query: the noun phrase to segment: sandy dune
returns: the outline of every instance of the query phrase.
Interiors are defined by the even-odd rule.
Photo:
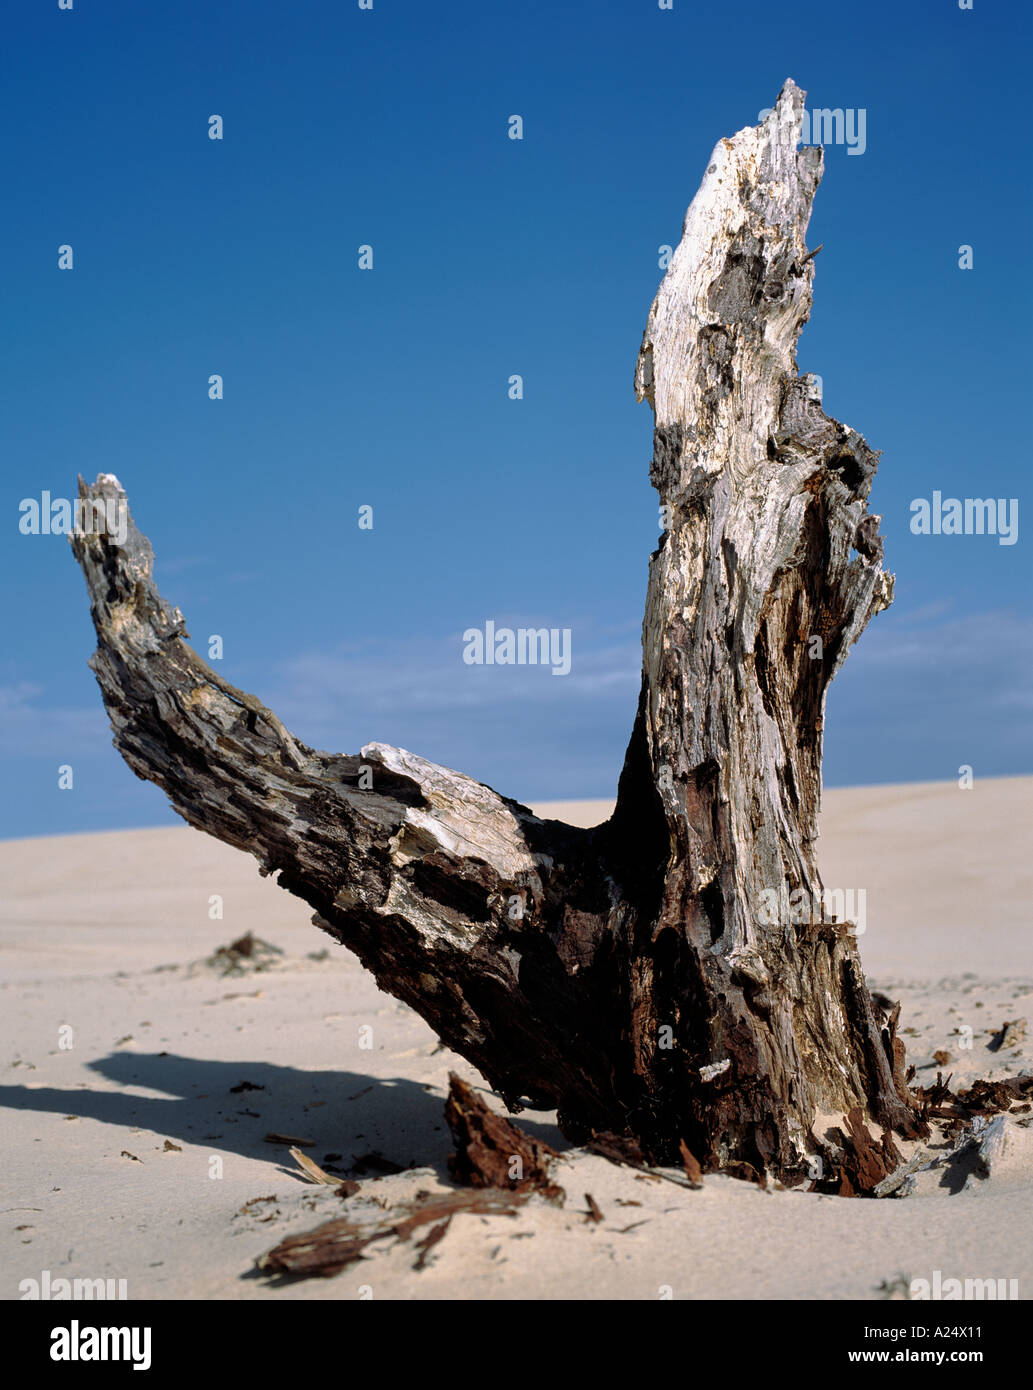
[[[17,1299],[21,1280],[40,1277],[127,1278],[130,1297],[157,1298],[391,1298],[604,1298],[877,1298],[882,1283],[931,1276],[1018,1279],[1022,1298],[1033,1292],[1033,1129],[1015,1130],[1007,1162],[989,1179],[929,1175],[912,1198],[872,1202],[759,1189],[715,1176],[698,1193],[641,1177],[580,1152],[564,1154],[556,1177],[569,1194],[562,1210],[535,1199],[512,1217],[458,1216],[423,1270],[414,1270],[412,1246],[386,1243],[336,1278],[277,1286],[252,1274],[255,1258],[283,1237],[343,1212],[340,1197],[309,1183],[271,1132],[311,1139],[310,1156],[345,1171],[372,1153],[410,1170],[381,1177],[368,1159],[364,1192],[385,1202],[447,1185],[448,1134],[440,1112],[449,1069],[483,1084],[409,1009],[384,995],[354,959],[311,926],[307,907],[258,875],[252,860],[184,827],[0,843],[4,1176],[2,1296]],[[921,1081],[934,1077],[933,1051],[947,1049],[956,1079],[1029,1071],[1033,1038],[995,1054],[985,1045],[1004,1020],[1033,1017],[1031,777],[982,782],[966,792],[949,783],[827,792],[821,851],[826,885],[867,892],[862,958],[874,986],[902,1001],[904,1037]],[[284,951],[270,970],[225,977],[200,962],[249,929]],[[554,803],[535,810],[584,825],[606,816],[605,803]],[[520,1122],[565,1149],[549,1114],[524,1114]],[[584,1193],[591,1193],[606,1219],[586,1222]],[[215,895],[222,899],[222,920],[209,917]]]

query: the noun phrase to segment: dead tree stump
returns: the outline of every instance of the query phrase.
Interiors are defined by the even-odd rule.
[[[356,953],[384,988],[419,1012],[449,1046],[472,1062],[510,1105],[556,1106],[564,1133],[577,1142],[603,1131],[633,1139],[652,1161],[680,1163],[683,1144],[707,1170],[752,1168],[791,1182],[802,1178],[818,1122],[852,1113],[909,1137],[919,1130],[894,1025],[871,1000],[848,925],[826,918],[815,856],[825,690],[870,618],[892,600],[876,518],[865,509],[878,457],[859,434],[825,415],[810,379],[798,377],[794,347],[810,308],[814,261],[803,240],[822,167],[821,149],[797,149],[804,95],[789,81],[767,120],[718,143],[647,321],[635,386],[656,413],[652,472],[666,524],[649,570],[640,701],[611,821],[589,831],[542,819],[486,786],[399,749],[372,742],[357,757],[316,751],[295,740],[270,710],[214,673],[188,646],[183,618],[156,590],[151,546],[130,521],[124,542],[83,527],[72,542],[88,583],[99,646],[92,660],[121,754],[139,776],[159,784],[188,823],[257,856],[262,870],[312,906],[317,924]],[[123,501],[118,479],[103,474],[82,499]]]

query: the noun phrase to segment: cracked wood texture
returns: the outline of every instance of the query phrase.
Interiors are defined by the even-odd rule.
[[[717,144],[648,320],[635,385],[656,413],[652,479],[669,518],[648,574],[641,698],[611,821],[589,831],[546,820],[472,779],[381,743],[348,756],[311,749],[292,736],[270,710],[214,673],[189,646],[183,618],[155,588],[152,549],[130,519],[124,545],[100,529],[71,538],[90,592],[99,648],[92,659],[120,752],[137,775],[159,784],[188,823],[256,856],[263,871],[313,907],[317,924],[357,954],[385,989],[415,1008],[449,1046],[475,1064],[511,1108],[556,1106],[563,1131],[577,1143],[604,1131],[635,1140],[652,1161],[679,1163],[683,1143],[708,1171],[750,1166],[793,1183],[804,1177],[807,1154],[823,1151],[822,1126],[850,1111],[909,1137],[919,1131],[895,1023],[872,1002],[848,925],[824,918],[815,856],[825,689],[870,618],[892,599],[875,518],[865,509],[878,457],[857,433],[824,415],[811,381],[797,377],[795,343],[810,310],[814,261],[803,240],[823,163],[820,149],[797,150],[804,95],[789,81],[767,120]],[[122,501],[118,479],[102,474],[83,499]],[[801,891],[816,908],[796,922]]]

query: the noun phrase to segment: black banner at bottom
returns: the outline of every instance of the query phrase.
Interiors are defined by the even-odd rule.
[[[679,1312],[658,1299],[650,1309],[642,1302],[461,1303],[462,1323],[450,1311],[455,1304],[294,1299],[278,1302],[266,1299],[231,1302],[25,1302],[4,1304],[5,1343],[28,1375],[51,1366],[55,1377],[74,1379],[98,1370],[108,1377],[120,1371],[159,1375],[226,1372],[268,1378],[307,1372],[328,1361],[342,1372],[373,1351],[367,1337],[377,1337],[376,1356],[383,1358],[388,1335],[392,1375],[397,1375],[411,1354],[415,1374],[431,1374],[438,1356],[450,1364],[458,1343],[494,1349],[516,1362],[521,1346],[529,1354],[542,1343],[566,1345],[579,1371],[586,1370],[601,1353],[609,1363],[615,1347],[634,1357],[647,1351],[650,1367],[659,1349],[655,1338],[670,1334],[674,1351],[714,1355],[733,1360],[740,1377],[754,1366],[799,1368],[801,1355],[820,1355],[827,1371],[852,1366],[909,1365],[1003,1367],[1014,1359],[1014,1339],[1026,1321],[1021,1302],[989,1300],[853,1302],[694,1302]]]

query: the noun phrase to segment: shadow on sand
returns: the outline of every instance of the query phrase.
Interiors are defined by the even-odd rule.
[[[232,1062],[198,1059],[169,1054],[117,1052],[89,1063],[89,1068],[116,1085],[160,1092],[159,1096],[142,1096],[128,1091],[0,1086],[0,1106],[87,1118],[133,1131],[142,1130],[183,1145],[203,1145],[277,1165],[285,1162],[296,1172],[283,1144],[265,1142],[269,1132],[313,1140],[305,1151],[320,1163],[329,1153],[337,1171],[350,1171],[367,1155],[374,1154],[401,1168],[431,1166],[443,1174],[453,1145],[443,1115],[443,1098],[408,1078],[383,1079],[348,1071],[312,1071],[264,1062]],[[570,1147],[554,1125],[520,1117],[517,1122],[531,1135],[559,1149]],[[505,1114],[505,1107],[496,1097],[493,1108]]]

